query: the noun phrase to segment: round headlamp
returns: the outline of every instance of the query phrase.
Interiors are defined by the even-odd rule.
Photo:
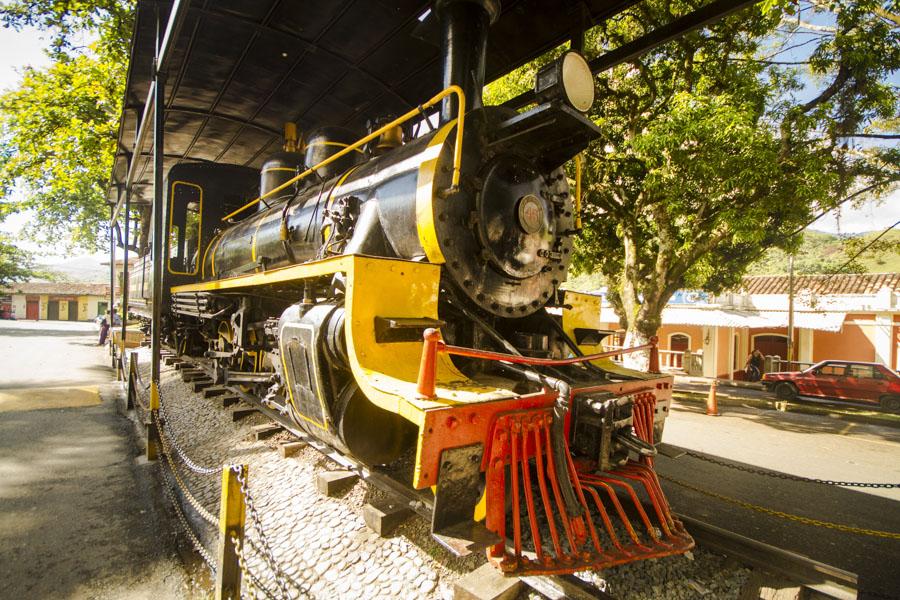
[[[541,68],[537,73],[535,85],[535,93],[540,103],[559,99],[565,102],[573,108],[581,112],[587,112],[592,106],[594,99],[594,78],[586,59],[576,51],[568,51],[553,62]]]

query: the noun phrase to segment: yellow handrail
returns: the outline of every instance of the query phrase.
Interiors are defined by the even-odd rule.
[[[433,97],[425,103],[408,112],[313,166],[256,199],[253,200],[224,217],[221,221],[226,221],[257,204],[266,198],[284,189],[319,169],[377,138],[387,130],[402,124],[433,106],[451,94],[457,95],[459,103],[457,120],[458,124],[456,133],[451,184],[451,189],[457,189],[459,184],[462,153],[462,147],[466,99],[463,91],[458,85],[451,85]]]

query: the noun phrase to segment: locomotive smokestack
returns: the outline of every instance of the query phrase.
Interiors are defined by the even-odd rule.
[[[500,0],[437,0],[435,8],[440,25],[441,37],[441,54],[443,73],[443,89],[454,84],[460,86],[466,95],[466,111],[482,106],[482,89],[484,85],[488,27],[498,18],[500,11]],[[456,96],[450,96],[443,101],[440,119],[442,124],[451,120],[456,116],[458,102]]]

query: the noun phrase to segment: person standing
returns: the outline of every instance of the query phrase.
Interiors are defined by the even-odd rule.
[[[745,364],[745,369],[746,379],[749,381],[758,381],[761,379],[765,362],[765,358],[758,348],[752,351]]]
[[[110,327],[110,314],[107,310],[107,312],[103,317],[101,321],[100,328],[99,341],[98,345],[103,346],[106,342]]]

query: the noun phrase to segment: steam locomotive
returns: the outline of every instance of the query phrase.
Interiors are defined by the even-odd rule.
[[[561,291],[580,226],[579,197],[563,170],[600,132],[585,114],[593,102],[593,76],[583,56],[571,50],[538,72],[535,87],[538,105],[524,112],[482,104],[487,32],[500,7],[497,0],[441,0],[435,5],[441,28],[444,91],[405,116],[374,119],[366,133],[325,126],[301,138],[292,125],[286,126],[284,147],[259,170],[228,164],[180,164],[170,168],[166,183],[162,334],[180,353],[208,358],[220,383],[242,386],[280,419],[414,490],[430,507],[433,537],[458,555],[484,547],[498,568],[516,574],[572,572],[687,551],[694,543],[670,510],[651,466],[671,398],[671,377],[623,369],[602,355],[598,298]],[[131,311],[150,315],[151,267],[147,256],[130,277]]]

